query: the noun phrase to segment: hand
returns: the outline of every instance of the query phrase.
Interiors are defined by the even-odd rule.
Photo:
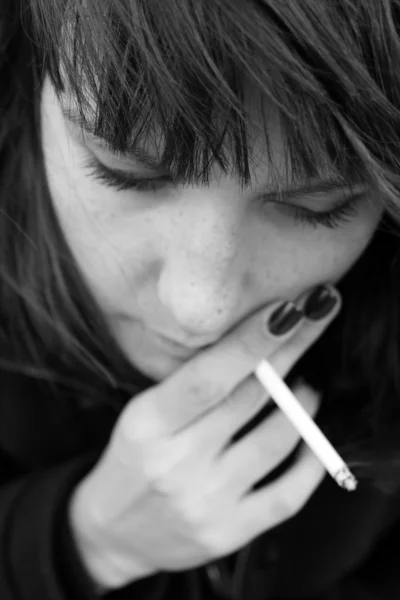
[[[267,332],[266,322],[280,302],[254,314],[214,346],[198,354],[164,381],[132,399],[120,414],[108,445],[94,468],[77,486],[71,504],[71,518],[87,566],[95,581],[109,588],[121,587],[137,579],[159,571],[179,571],[199,566],[233,552],[264,532],[295,515],[303,506],[326,474],[324,468],[305,444],[297,461],[282,477],[256,491],[246,495],[251,486],[270,472],[288,456],[299,442],[299,434],[281,411],[277,410],[238,442],[226,448],[233,435],[260,410],[269,398],[267,393],[251,373],[261,358],[266,358],[283,378],[305,352],[318,339],[340,310],[340,296],[339,301],[332,313],[320,321],[303,320],[283,337],[274,337]],[[293,390],[308,413],[315,416],[320,400],[314,391],[302,386]],[[301,297],[296,305],[303,306],[307,297]]]

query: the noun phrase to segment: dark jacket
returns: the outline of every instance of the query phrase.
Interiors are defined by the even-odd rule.
[[[0,381],[0,600],[90,600],[98,597],[75,548],[66,516],[69,497],[76,484],[95,464],[110,435],[116,416],[108,407],[85,406],[83,402],[67,402],[51,395],[37,392],[40,388],[29,378],[1,373]],[[400,598],[400,501],[395,494],[388,496],[362,483],[353,494],[342,490],[327,476],[301,512],[293,518],[256,539],[239,553],[238,579],[235,588],[236,599],[245,600],[269,600],[277,598],[315,598],[321,600],[392,600]],[[197,600],[224,597],[213,594],[204,567],[179,573],[160,573],[105,595],[112,600]],[[229,570],[229,560],[217,561],[220,574],[223,567]]]

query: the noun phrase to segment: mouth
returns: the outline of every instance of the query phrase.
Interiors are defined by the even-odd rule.
[[[177,342],[166,337],[161,334],[156,333],[156,337],[159,344],[171,354],[177,357],[182,358],[189,358],[208,346],[190,347],[186,346]]]
[[[189,348],[170,339],[160,334],[155,333],[155,338],[159,346],[171,353],[175,355],[184,357],[193,354],[193,349]]]

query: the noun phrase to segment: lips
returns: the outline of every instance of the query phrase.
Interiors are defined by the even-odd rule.
[[[159,334],[156,334],[157,340],[160,346],[161,346],[171,354],[177,357],[182,358],[188,358],[194,355],[198,350],[196,349],[186,347],[163,336]]]
[[[157,335],[169,344],[178,348],[185,349],[189,350],[190,348],[189,347],[176,341],[162,334],[158,333]]]

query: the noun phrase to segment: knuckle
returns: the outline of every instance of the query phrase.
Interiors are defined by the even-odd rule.
[[[309,386],[303,379],[299,379],[296,383],[294,387],[293,392],[296,397],[301,403],[309,415],[315,416],[319,409],[321,404],[321,397],[319,393],[314,389]]]
[[[249,419],[253,414],[253,412],[260,409],[265,403],[268,398],[268,392],[263,388],[255,377],[251,376],[241,382],[230,394],[224,404],[224,410],[238,418],[245,418]]]
[[[155,436],[157,429],[158,419],[154,409],[151,403],[139,402],[136,404],[132,401],[125,409],[120,418],[118,426],[123,436],[128,443],[135,445],[139,445]]]
[[[261,424],[255,431],[251,440],[246,443],[246,452],[245,461],[241,470],[244,474],[246,478],[253,469],[258,472],[270,465],[271,468],[276,465],[284,459],[293,445],[293,435],[287,435],[284,428],[280,427],[275,431],[270,432],[269,424]]]
[[[278,523],[283,522],[297,515],[306,503],[308,496],[304,496],[304,494],[289,494],[291,495],[281,496],[274,503],[272,509],[272,513],[274,516],[274,520]]]
[[[266,339],[268,338],[262,337],[261,344],[256,333],[257,340],[254,339],[254,332],[252,331],[253,336],[249,336],[248,332],[245,334],[238,336],[236,340],[237,345],[237,349],[245,360],[254,361],[255,358],[260,358],[260,346],[263,354],[265,353]]]
[[[166,496],[176,496],[179,492],[181,487],[176,471],[176,459],[173,453],[166,450],[164,445],[158,445],[150,450],[143,462],[143,470],[148,486],[156,493]]]
[[[146,476],[147,484],[150,490],[158,495],[164,496],[170,498],[176,496],[178,492],[177,488],[176,483],[167,473],[163,472],[156,468],[152,467],[146,467]]]
[[[163,495],[170,495],[172,491],[172,487],[171,482],[165,472],[163,468],[158,464],[153,461],[147,461],[143,464],[143,471],[145,475],[148,487],[153,491]]]
[[[294,507],[292,506],[292,502],[288,500],[288,498],[279,497],[273,504],[272,509],[272,513],[274,517],[274,522],[279,523],[284,522],[294,515]]]
[[[211,511],[211,507],[215,507],[214,508],[220,504],[221,498],[223,499],[223,496],[226,485],[225,479],[221,475],[218,477],[210,477],[208,482],[204,486],[201,494],[203,502]]]
[[[249,465],[261,466],[265,464],[267,456],[269,461],[272,465],[277,460],[281,458],[283,454],[286,454],[286,448],[282,446],[282,439],[278,440],[276,435],[271,435],[265,439],[262,438],[261,433],[263,433],[263,428],[259,428],[258,435],[253,437],[252,443],[249,447],[248,451],[250,459]]]
[[[201,379],[200,374],[194,377],[186,386],[187,402],[185,409],[187,410],[195,416],[199,413],[219,402],[225,394],[222,383],[218,382],[218,379],[212,376],[204,377],[204,372]]]
[[[140,425],[139,421],[130,421],[125,419],[120,422],[119,431],[123,440],[127,445],[134,446],[138,446],[142,445],[145,440],[144,432]]]
[[[193,496],[185,496],[180,503],[180,510],[182,517],[187,524],[193,531],[196,536],[201,536],[201,532],[206,526],[209,520],[209,513],[208,508],[204,502],[202,502],[198,499],[194,499]]]
[[[201,544],[203,548],[211,557],[215,557],[224,555],[228,553],[230,549],[228,543],[227,537],[224,535],[223,531],[215,525],[207,528],[202,531],[201,540]]]
[[[297,515],[302,509],[308,500],[312,492],[311,493],[311,490],[306,493],[299,494],[289,503],[287,503],[288,509],[289,511],[290,509],[289,517],[293,517]]]
[[[307,494],[302,494],[297,500],[295,504],[292,508],[292,516],[295,516],[300,512],[307,502],[312,493],[311,489]]]

